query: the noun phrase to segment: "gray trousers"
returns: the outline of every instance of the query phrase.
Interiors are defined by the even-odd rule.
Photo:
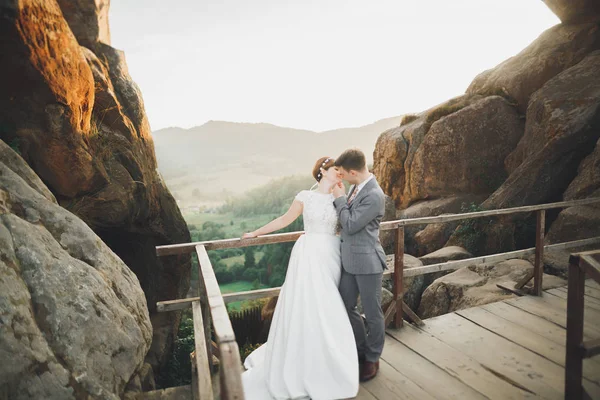
[[[384,317],[381,305],[382,279],[383,273],[360,275],[351,274],[342,269],[342,273],[339,288],[340,293],[348,313],[356,341],[359,356],[364,355],[366,360],[370,362],[377,362],[382,353],[385,339],[385,328]],[[364,313],[366,318],[366,328],[368,328],[368,335],[362,319],[356,307],[359,293],[360,295]]]

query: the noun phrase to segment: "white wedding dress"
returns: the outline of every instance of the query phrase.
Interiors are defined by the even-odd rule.
[[[337,215],[333,205],[333,195],[304,190],[295,197],[304,204],[303,211],[305,234],[299,238],[292,249],[287,272],[274,313],[267,342],[249,355],[244,364],[247,370],[242,376],[246,400],[293,399],[329,400],[351,398],[357,395],[359,387],[358,359],[355,340],[346,310],[338,290],[341,273],[340,240],[336,235]]]

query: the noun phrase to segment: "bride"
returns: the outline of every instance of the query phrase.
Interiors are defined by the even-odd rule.
[[[247,370],[242,376],[246,400],[291,399],[331,400],[356,397],[359,387],[359,371],[356,344],[346,309],[338,290],[341,273],[340,240],[336,235],[337,215],[333,205],[332,188],[341,184],[333,158],[325,157],[317,161],[313,170],[313,176],[318,183],[315,191],[304,190],[298,193],[288,211],[283,215],[253,232],[244,234],[242,239],[257,237],[286,227],[302,213],[304,220],[305,234],[299,238],[292,249],[285,281],[282,287],[274,313],[267,342],[249,355],[244,364]]]

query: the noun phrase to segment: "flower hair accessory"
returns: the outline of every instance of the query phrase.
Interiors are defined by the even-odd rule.
[[[329,162],[330,158],[328,158],[322,163],[320,168],[322,168]],[[317,175],[317,182],[319,182],[322,178],[322,174],[320,171]]]

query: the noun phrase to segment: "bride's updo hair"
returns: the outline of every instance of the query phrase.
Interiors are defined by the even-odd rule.
[[[319,159],[318,159],[313,168],[312,174],[313,176],[316,180],[318,183],[322,179],[322,175],[320,171],[321,167],[322,168],[327,171],[330,168],[334,166],[335,160],[334,158],[330,157],[323,157]]]

